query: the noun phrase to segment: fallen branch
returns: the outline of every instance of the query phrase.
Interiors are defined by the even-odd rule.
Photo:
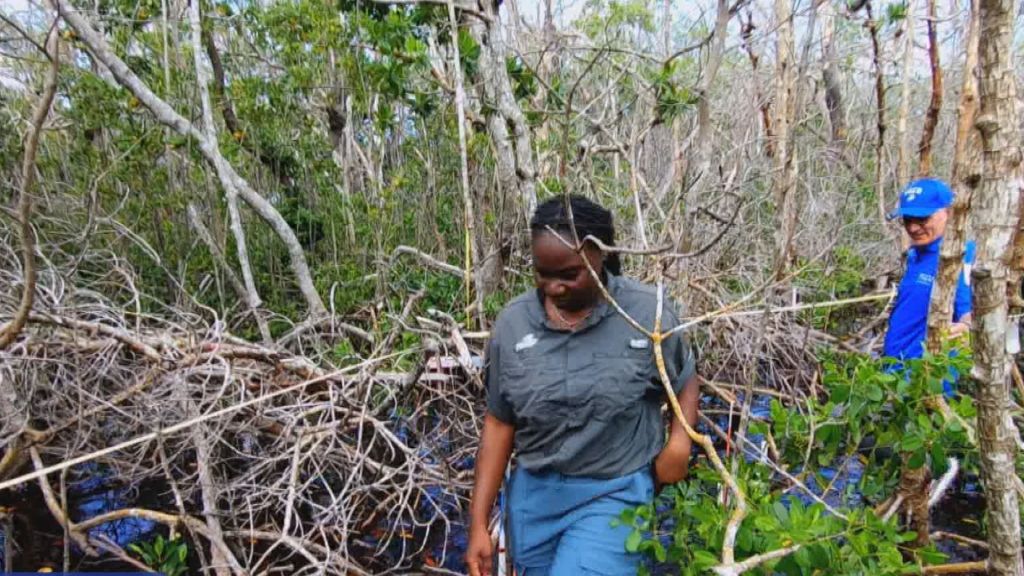
[[[465,276],[465,272],[460,268],[442,261],[413,247],[401,245],[394,249],[391,255],[390,260],[392,264],[400,255],[408,255],[413,256],[431,268],[455,275],[461,278]]]
[[[165,436],[188,429],[200,423],[216,419],[220,417],[302,389],[314,384],[325,382],[337,376],[358,371],[371,365],[399,355],[393,354],[386,356],[367,360],[354,365],[271,392],[234,405],[200,415],[160,430],[141,435],[115,445],[91,452],[0,483],[0,491],[11,488],[30,481],[86,463],[153,440],[160,436]]]
[[[159,364],[164,360],[163,356],[151,345],[142,341],[124,329],[97,322],[89,322],[67,317],[44,313],[33,313],[28,318],[33,322],[48,324],[84,331],[94,334],[100,334],[110,337],[145,357],[149,361]]]
[[[933,540],[938,540],[949,539],[964,543],[981,549],[988,550],[989,546],[987,542],[971,538],[957,534],[943,531],[935,531],[929,537]]]
[[[986,573],[988,570],[988,561],[976,561],[974,562],[969,562],[922,567],[920,574],[931,575],[957,574],[980,573]]]
[[[58,502],[48,481],[45,477],[39,477],[39,484],[45,503],[51,514],[66,531],[75,543],[78,546],[90,556],[95,556],[96,552],[89,544],[87,539],[77,527],[64,512],[64,508]],[[44,467],[37,448],[33,446],[29,450],[34,466],[38,470]]]
[[[745,572],[768,562],[782,558],[800,549],[802,545],[794,545],[751,557],[739,563],[718,565],[711,569],[719,576],[737,576]]]

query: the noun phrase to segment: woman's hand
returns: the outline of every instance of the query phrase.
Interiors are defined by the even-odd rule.
[[[684,479],[688,473],[688,466],[692,448],[692,441],[681,422],[673,416],[668,441],[654,461],[652,473],[657,494],[663,485],[676,483]],[[677,398],[684,416],[691,427],[696,425],[699,394],[699,377],[695,375],[686,382]]]
[[[691,447],[691,442],[672,441],[668,443],[654,460],[653,471],[656,494],[664,485],[673,484],[682,480],[687,476]]]
[[[491,560],[494,552],[492,542],[487,528],[495,499],[503,480],[503,476],[512,451],[515,430],[513,426],[500,420],[488,413],[485,417],[476,464],[474,486],[470,507],[470,539],[465,558],[471,576],[491,576]]]
[[[494,548],[490,535],[485,526],[478,526],[476,525],[471,528],[469,540],[465,558],[467,567],[469,571],[470,576],[491,576]]]

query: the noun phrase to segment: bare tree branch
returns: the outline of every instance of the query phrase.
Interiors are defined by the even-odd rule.
[[[22,246],[23,287],[21,300],[14,317],[10,322],[0,327],[0,350],[6,348],[17,336],[25,325],[33,304],[36,286],[35,237],[31,222],[32,200],[31,196],[37,173],[35,161],[42,129],[56,93],[59,64],[58,32],[55,21],[51,26],[47,39],[46,52],[49,56],[50,65],[41,97],[37,103],[27,133],[21,173],[21,183],[18,206],[19,229]]]
[[[196,141],[203,156],[213,167],[224,188],[237,190],[239,195],[274,231],[287,248],[292,271],[295,276],[311,317],[325,315],[327,311],[316,289],[301,245],[294,232],[275,207],[253,189],[222,156],[217,142],[201,132],[188,120],[175,111],[148,88],[109,47],[106,41],[78,11],[69,0],[54,0],[63,19],[71,26],[98,61],[108,68],[116,80],[131,92],[159,121]]]

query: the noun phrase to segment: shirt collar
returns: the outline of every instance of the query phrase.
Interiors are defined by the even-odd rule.
[[[909,256],[912,261],[916,261],[922,257],[929,254],[933,254],[938,252],[943,238],[939,237],[928,244],[910,247]]]

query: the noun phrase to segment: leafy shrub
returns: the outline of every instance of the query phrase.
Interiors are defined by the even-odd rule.
[[[188,570],[187,558],[188,552],[188,545],[180,538],[165,540],[162,535],[158,535],[153,541],[131,544],[129,547],[132,552],[136,553],[145,564],[166,576],[184,576]]]
[[[826,401],[811,399],[802,409],[788,408],[773,399],[768,420],[752,422],[747,436],[764,438],[777,448],[779,466],[811,487],[832,486],[822,471],[840,468],[852,458],[864,462],[864,472],[840,502],[831,504],[835,514],[819,500],[786,482],[758,450],[747,450],[737,463],[737,479],[747,498],[749,510],[736,539],[737,560],[798,544],[799,549],[779,560],[769,561],[751,573],[808,576],[815,574],[849,574],[898,575],[915,572],[919,566],[943,561],[945,557],[932,547],[910,548],[915,535],[901,530],[895,519],[883,520],[871,509],[898,485],[901,460],[893,454],[906,454],[910,467],[930,466],[934,475],[946,471],[948,453],[957,453],[968,460],[967,468],[975,467],[964,428],[958,419],[947,420],[925,407],[926,399],[943,393],[943,382],[969,370],[971,358],[964,350],[951,350],[898,364],[889,359],[876,359],[865,356],[833,356],[823,360],[823,383],[829,393]],[[633,528],[626,547],[677,566],[681,575],[701,574],[719,562],[723,538],[731,508],[721,505],[721,480],[713,470],[697,465],[689,480],[666,488],[654,503],[623,511],[620,521]],[[976,414],[970,397],[949,399],[953,411],[966,422]]]

